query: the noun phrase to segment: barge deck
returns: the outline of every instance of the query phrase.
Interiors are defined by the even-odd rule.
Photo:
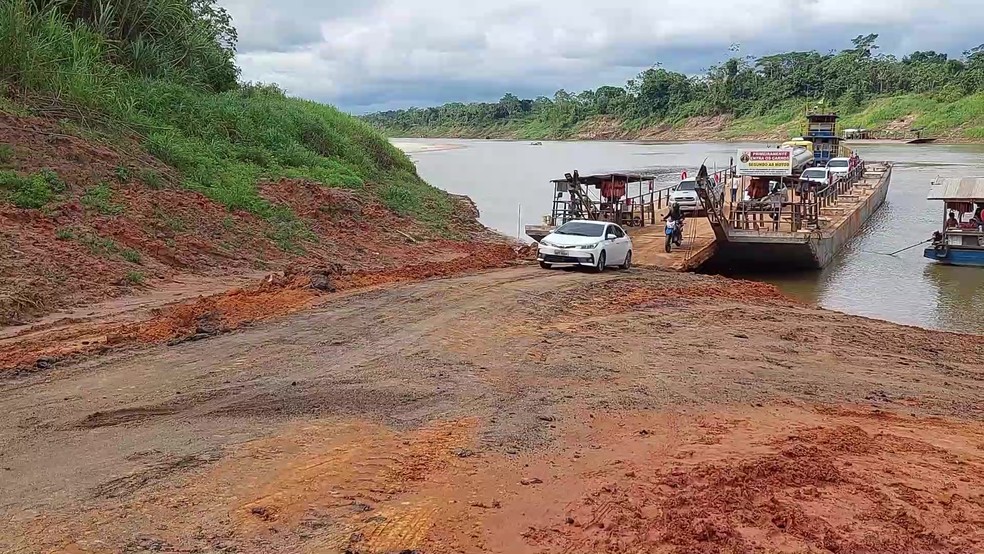
[[[754,188],[751,178],[739,176],[736,166],[709,175],[702,167],[698,177],[698,190],[706,217],[694,215],[688,218],[682,246],[665,253],[662,216],[670,203],[671,188],[657,184],[658,175],[623,172],[579,177],[576,172],[568,178],[554,180],[554,211],[541,225],[528,225],[525,232],[538,242],[558,224],[574,219],[593,219],[619,222],[633,240],[633,260],[636,264],[678,271],[703,270],[725,272],[750,271],[783,271],[824,268],[884,203],[892,175],[892,164],[888,162],[858,162],[833,182],[817,185],[798,178],[780,179],[779,191],[765,197],[728,201],[732,187],[741,192]],[[629,198],[627,194],[629,185],[638,186],[638,194]]]
[[[892,172],[892,164],[888,162],[869,162],[858,167],[856,171],[833,184],[829,190],[811,194],[809,198],[782,203],[776,219],[774,209],[751,210],[742,208],[718,211],[718,216],[708,216],[718,244],[713,255],[705,262],[706,269],[724,271],[757,269],[784,270],[819,269],[829,264],[845,244],[860,231],[862,227],[884,202],[889,188]]]

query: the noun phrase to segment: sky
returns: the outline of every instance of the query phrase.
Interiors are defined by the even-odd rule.
[[[245,81],[276,82],[292,95],[333,104],[351,113],[437,105],[453,101],[496,101],[509,91],[522,98],[551,95],[561,88],[574,92],[605,85],[619,85],[655,63],[667,69],[694,75],[734,54],[730,49],[737,45],[739,55],[757,56],[792,50],[839,50],[850,46],[850,39],[860,34],[878,33],[881,52],[901,55],[916,50],[936,50],[956,56],[984,41],[984,0],[387,0],[218,0],[231,14],[239,34],[237,61]]]

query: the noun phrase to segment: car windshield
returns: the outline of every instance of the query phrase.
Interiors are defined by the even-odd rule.
[[[604,229],[604,225],[591,223],[579,222],[570,222],[559,227],[555,232],[556,234],[565,235],[571,235],[589,237],[600,237]]]
[[[696,181],[682,181],[676,188],[677,191],[692,191],[696,190]]]
[[[811,178],[826,178],[826,172],[821,169],[810,169],[802,172],[802,178],[808,179]]]
[[[828,168],[843,168],[849,166],[849,160],[830,160],[827,165]]]

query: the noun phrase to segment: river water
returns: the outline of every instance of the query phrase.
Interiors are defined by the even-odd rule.
[[[896,163],[886,203],[831,265],[822,271],[751,277],[774,283],[789,295],[834,310],[928,328],[984,333],[984,269],[939,266],[923,258],[920,246],[894,256],[884,255],[928,238],[942,223],[942,204],[925,200],[930,182],[937,177],[984,175],[984,146],[918,145],[892,145],[857,146],[862,157],[869,160],[890,160]],[[399,139],[395,141],[409,152],[423,179],[452,193],[469,195],[479,207],[483,223],[506,234],[522,238],[522,225],[540,223],[541,217],[551,211],[551,189],[548,181],[576,169],[583,174],[607,171],[641,169],[665,171],[668,185],[676,179],[683,168],[692,173],[705,159],[709,168],[726,166],[738,147],[755,145],[733,143],[544,142],[540,147],[524,142],[435,139]]]

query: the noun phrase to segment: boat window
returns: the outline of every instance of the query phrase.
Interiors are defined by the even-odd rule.
[[[598,224],[582,222],[569,222],[558,228],[555,232],[556,234],[592,237],[602,236],[605,226]]]

